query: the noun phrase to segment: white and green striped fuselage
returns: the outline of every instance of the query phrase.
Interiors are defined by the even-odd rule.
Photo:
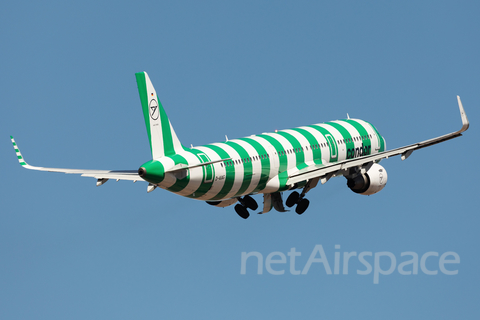
[[[304,197],[308,191],[336,176],[344,176],[347,180],[347,185],[355,194],[372,195],[382,190],[389,179],[385,168],[378,164],[382,159],[400,155],[402,160],[407,159],[413,151],[434,145],[460,136],[470,125],[459,96],[457,100],[462,121],[462,128],[455,132],[387,151],[384,138],[380,135],[376,128],[366,121],[350,118],[291,129],[278,131],[196,147],[186,148],[181,144],[146,72],[140,72],[135,74],[152,156],[151,160],[145,163],[137,170],[94,170],[39,167],[29,165],[22,156],[15,141],[11,138],[19,162],[24,168],[42,171],[70,173],[96,178],[98,187],[111,179],[137,181],[144,180],[148,182],[147,193],[159,187],[182,196],[205,201],[212,206],[223,207],[235,204],[235,212],[245,220],[250,215],[247,209],[258,210],[258,203],[248,195],[263,193],[263,209],[260,213],[269,212],[272,208],[283,213],[294,206],[296,214],[303,214],[309,205],[309,200]],[[301,188],[302,192],[292,191],[284,203],[281,191]]]
[[[165,156],[148,162],[142,166],[146,168],[147,174],[144,179],[162,188],[182,196],[200,200],[217,201],[259,193],[271,193],[288,190],[287,180],[292,173],[312,165],[323,165],[361,156],[385,151],[385,142],[374,126],[365,121],[356,119],[346,119],[257,135],[191,148],[185,148],[170,156]],[[223,159],[232,159],[187,169],[172,173],[168,172],[173,168],[194,165]]]

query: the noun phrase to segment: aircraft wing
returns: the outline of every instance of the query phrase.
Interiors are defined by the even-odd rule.
[[[69,174],[79,174],[86,177],[92,177],[97,179],[97,186],[101,185],[109,179],[123,180],[140,181],[144,181],[138,174],[138,170],[98,170],[76,169],[51,168],[32,166],[26,163],[13,137],[11,135],[11,140],[14,148],[16,152],[17,156],[19,162],[24,168],[34,170],[52,172],[57,172]]]
[[[362,167],[367,168],[373,163],[382,159],[394,156],[401,155],[401,159],[404,160],[408,158],[413,151],[430,146],[461,136],[463,132],[467,130],[470,125],[459,96],[457,97],[462,123],[462,128],[455,132],[406,146],[374,154],[323,165],[319,164],[311,165],[293,173],[288,177],[287,185],[293,185],[300,182],[317,178],[320,178],[322,184],[328,181],[331,177],[351,168],[355,167],[362,168]]]

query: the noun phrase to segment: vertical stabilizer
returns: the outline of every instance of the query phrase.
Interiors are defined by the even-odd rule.
[[[164,110],[153,86],[146,72],[143,72],[135,74],[141,102],[152,154],[152,158],[155,159],[165,156],[170,156],[180,152],[183,148]]]

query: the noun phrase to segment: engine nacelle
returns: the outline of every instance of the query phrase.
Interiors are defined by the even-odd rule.
[[[353,178],[347,178],[347,185],[353,192],[364,195],[371,195],[376,193],[382,190],[385,186],[387,182],[388,178],[387,171],[380,165],[375,162],[365,174],[361,173]]]

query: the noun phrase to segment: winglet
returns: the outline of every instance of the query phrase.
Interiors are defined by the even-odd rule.
[[[28,167],[29,166],[23,158],[17,145],[12,135],[11,137],[10,135],[11,141],[16,152],[17,157],[20,164],[20,165]]]
[[[465,131],[469,128],[469,122],[466,114],[463,107],[460,97],[457,94],[457,99],[461,116],[463,125],[459,133],[461,133]]]

